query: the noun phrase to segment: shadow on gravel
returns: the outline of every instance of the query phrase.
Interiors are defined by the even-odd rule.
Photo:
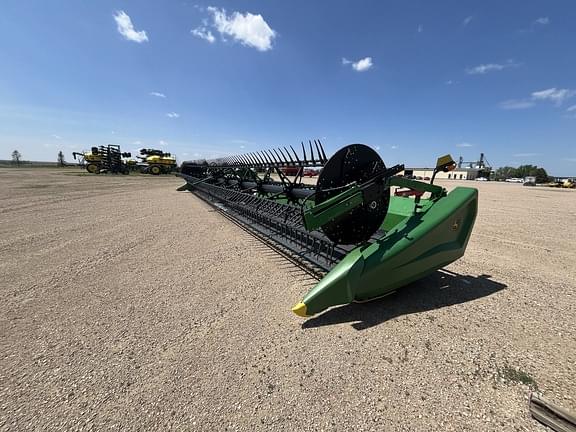
[[[507,287],[505,284],[490,280],[491,276],[487,275],[481,275],[477,277],[460,275],[446,270],[439,270],[429,276],[406,286],[400,289],[395,293],[381,299],[361,304],[355,303],[331,309],[316,317],[309,319],[301,325],[303,329],[350,322],[354,322],[353,327],[357,330],[363,330],[380,324],[397,317],[441,308],[463,303],[491,295]]]

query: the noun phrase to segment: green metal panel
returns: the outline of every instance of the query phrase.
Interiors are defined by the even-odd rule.
[[[307,230],[311,231],[318,228],[335,219],[343,214],[348,213],[360,205],[364,202],[363,192],[356,186],[352,186],[350,189],[329,199],[322,203],[314,206],[305,210],[303,214],[304,224]]]
[[[385,235],[379,240],[355,248],[314,287],[309,292],[301,302],[306,306],[299,309],[308,316],[318,313],[332,306],[349,303],[353,301],[363,301],[383,296],[456,260],[464,254],[477,212],[477,190],[472,188],[458,187],[447,195],[435,200],[420,200],[421,208],[414,212],[414,199],[404,197],[392,197],[389,214],[382,225],[389,228]]]

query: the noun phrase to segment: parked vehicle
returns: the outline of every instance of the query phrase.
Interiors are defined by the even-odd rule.
[[[536,177],[532,176],[528,176],[524,178],[523,186],[536,186]]]

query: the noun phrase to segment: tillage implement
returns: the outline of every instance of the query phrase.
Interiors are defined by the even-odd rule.
[[[449,155],[439,158],[430,184],[402,177],[403,165],[387,167],[375,151],[364,144],[353,144],[342,148],[328,159],[320,141],[311,141],[296,152],[293,147],[255,152],[208,161],[189,161],[182,164],[180,176],[187,181],[179,190],[188,190],[212,205],[224,215],[321,280],[291,309],[298,315],[305,317],[319,313],[332,306],[367,301],[384,296],[453,262],[464,254],[474,223],[477,211],[477,189],[457,186],[449,193],[442,187],[433,184],[436,172],[452,170],[457,166]],[[315,185],[303,183],[304,168],[322,168]],[[297,168],[295,177],[286,177],[286,168]]]
[[[90,151],[78,152],[72,152],[74,159],[78,158],[79,162],[88,172],[93,174],[108,173],[114,173],[129,174],[129,164],[123,159],[131,157],[131,153],[125,152],[121,152],[119,145],[107,145],[106,146],[92,147]]]

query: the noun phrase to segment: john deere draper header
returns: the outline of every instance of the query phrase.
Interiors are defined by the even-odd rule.
[[[300,155],[293,148],[261,151],[209,161],[183,162],[180,176],[188,182],[183,187],[211,204],[229,218],[308,271],[322,279],[291,309],[299,316],[312,316],[332,306],[381,297],[454,261],[463,255],[474,223],[477,209],[477,189],[457,187],[449,193],[442,187],[427,183],[411,180],[398,176],[405,166],[398,165],[388,168],[376,152],[366,145],[353,144],[340,149],[329,160],[319,140],[303,145]],[[302,175],[306,166],[322,168],[316,186],[302,183]],[[439,158],[435,172],[453,170],[457,166],[448,154]],[[288,179],[283,170],[288,167],[297,167],[297,176]],[[391,195],[391,187],[404,187]]]

